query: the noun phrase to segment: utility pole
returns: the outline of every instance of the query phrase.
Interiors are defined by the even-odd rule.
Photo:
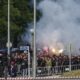
[[[7,43],[8,51],[8,59],[10,59],[10,47],[12,46],[10,42],[10,0],[8,0],[8,39]]]
[[[8,18],[7,16],[8,21],[7,24],[8,22],[7,29],[8,27],[7,32],[7,46],[6,44],[7,47],[7,51],[8,49],[7,53],[7,57],[8,61],[7,59],[8,65],[10,64],[10,0],[8,0]],[[5,80],[7,80],[7,76],[8,66],[6,64],[5,66]]]
[[[29,46],[28,47],[28,77],[30,77],[30,57]]]
[[[33,56],[33,78],[37,77],[36,76],[36,0],[34,0],[34,43]]]
[[[10,57],[10,0],[8,0],[8,54]]]
[[[69,71],[71,71],[71,43],[69,46]]]

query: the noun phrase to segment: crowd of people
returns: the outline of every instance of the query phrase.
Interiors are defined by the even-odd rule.
[[[8,68],[8,75],[14,77],[19,75],[23,75],[24,76],[28,75],[28,53],[24,53],[24,51],[18,51],[11,53],[10,60],[11,61],[7,61],[5,65],[4,66],[4,68],[2,64],[1,66],[2,62],[0,65],[0,69],[3,71],[1,73],[0,71],[0,76],[4,75],[6,65]],[[38,68],[41,67],[55,67],[56,66],[56,62],[57,62],[57,66],[62,66],[69,65],[69,56],[68,55],[64,55],[64,53],[59,55],[60,56],[53,55],[55,54],[50,55],[51,53],[44,51],[40,52],[42,53],[38,52],[37,53],[37,59],[36,57],[37,63],[36,64]],[[74,65],[80,64],[80,55],[76,56],[71,56],[71,64]],[[31,55],[31,61],[30,59],[31,63],[30,66],[32,69],[32,63],[33,59]],[[3,60],[4,62],[2,63],[5,63],[5,62],[4,58]],[[2,59],[0,58],[0,63],[1,61]],[[0,56],[1,57],[1,54]]]

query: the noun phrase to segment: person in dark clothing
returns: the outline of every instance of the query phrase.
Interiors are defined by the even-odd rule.
[[[16,62],[11,62],[11,65],[9,67],[9,75],[12,77],[16,77],[17,75],[17,67],[15,63]]]
[[[23,75],[24,76],[28,75],[27,70],[28,72],[28,61],[25,57],[25,59],[23,59],[23,61],[21,65],[22,76]]]

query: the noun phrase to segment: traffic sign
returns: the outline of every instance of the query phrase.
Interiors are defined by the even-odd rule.
[[[27,51],[25,50],[29,50],[29,46],[20,46],[20,50]]]

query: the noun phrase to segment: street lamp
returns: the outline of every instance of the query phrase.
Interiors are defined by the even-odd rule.
[[[35,35],[36,31],[36,0],[34,0],[34,6],[33,4],[34,10],[34,16],[33,29],[30,29],[30,30],[32,37],[32,42],[31,47],[33,50],[33,66],[32,64],[33,70],[33,78],[37,77],[36,76],[36,33]]]
[[[34,0],[34,49],[33,62],[33,78],[37,77],[36,76],[36,0]]]
[[[10,0],[8,0],[8,44],[7,42],[8,46],[7,45],[8,48],[8,54],[10,57]]]
[[[9,66],[10,62],[10,48],[12,45],[10,42],[10,0],[8,0],[8,18],[7,16],[8,21],[7,24],[8,22],[7,29],[8,27],[7,32],[7,44],[6,44],[8,51],[7,52],[8,64]],[[7,74],[8,68],[6,64],[5,69],[5,80],[7,80]]]

